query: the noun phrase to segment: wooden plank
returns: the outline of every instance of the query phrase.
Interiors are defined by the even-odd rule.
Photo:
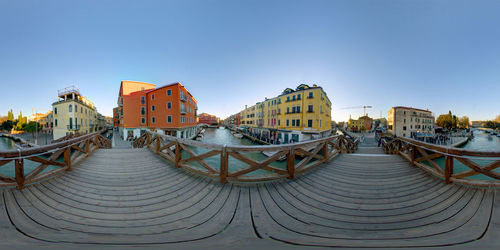
[[[25,182],[24,171],[24,159],[16,159],[15,162],[15,176],[17,185],[16,188],[19,189],[23,189],[24,187]]]
[[[447,184],[451,183],[450,178],[453,173],[453,157],[449,156],[446,156],[445,161],[445,169],[444,173],[445,183]]]
[[[287,153],[286,160],[286,164],[288,175],[288,179],[293,179],[295,174],[295,148],[293,147],[291,147]]]

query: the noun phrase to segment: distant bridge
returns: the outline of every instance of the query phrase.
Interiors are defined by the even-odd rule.
[[[402,138],[383,140],[383,148],[374,147],[375,143],[372,137],[361,143],[340,135],[308,142],[275,146],[224,146],[191,141],[154,133],[146,133],[133,144],[139,148],[110,148],[110,141],[96,133],[42,147],[17,151],[0,152],[0,166],[15,168],[15,177],[1,176],[2,185],[18,187],[0,190],[0,231],[3,236],[0,247],[47,247],[98,248],[148,245],[148,248],[254,248],[299,249],[309,246],[362,247],[407,247],[496,248],[500,247],[500,195],[493,189],[482,189],[476,187],[498,187],[499,175],[493,170],[500,166],[500,152],[474,152],[432,145]],[[262,161],[251,160],[247,155],[263,151],[274,153]],[[39,165],[27,174],[23,169],[26,160],[37,161]],[[241,161],[249,166],[243,169],[231,170],[227,166],[234,161]],[[463,172],[454,172],[454,161],[460,161],[471,169]],[[484,167],[472,160],[476,157],[490,160]],[[209,157],[221,159],[216,167],[206,162]],[[273,164],[285,156],[286,167],[281,168]],[[203,147],[206,153],[194,154],[192,147]],[[490,180],[479,180],[470,177],[480,175],[488,176]],[[442,167],[436,160],[445,157],[445,163]]]

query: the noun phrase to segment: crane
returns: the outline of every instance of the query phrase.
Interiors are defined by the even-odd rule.
[[[355,107],[351,107],[341,108],[344,109],[356,109],[363,108],[364,112],[364,116],[366,116],[366,109],[368,108],[372,108],[372,106],[353,106]]]

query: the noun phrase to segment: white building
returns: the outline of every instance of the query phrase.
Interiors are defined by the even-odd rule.
[[[408,107],[397,106],[392,108],[388,113],[388,130],[393,134],[400,137],[428,137],[434,135],[435,125],[435,119],[431,111],[427,110],[420,109]]]

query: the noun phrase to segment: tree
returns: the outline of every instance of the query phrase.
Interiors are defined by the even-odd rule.
[[[496,127],[496,123],[495,122],[490,120],[491,121],[486,121],[485,126],[486,128],[490,128],[494,129]]]
[[[464,117],[459,118],[458,127],[460,128],[464,128],[464,129],[469,127],[469,118],[466,116],[462,116]]]
[[[23,129],[25,131],[33,134],[33,136],[36,131],[40,131],[41,129],[41,127],[39,123],[32,121],[28,122],[30,123],[24,124]]]
[[[12,121],[14,121],[14,117],[12,109],[11,109],[8,111],[7,120]]]
[[[8,120],[6,121],[4,121],[0,126],[0,130],[11,131],[14,126],[14,121]]]
[[[444,114],[439,116],[436,121],[437,126],[439,126],[447,129],[450,130],[453,128],[453,117],[451,114],[451,110],[448,114]]]
[[[500,114],[498,115],[497,116],[495,120],[495,122],[500,124]]]

